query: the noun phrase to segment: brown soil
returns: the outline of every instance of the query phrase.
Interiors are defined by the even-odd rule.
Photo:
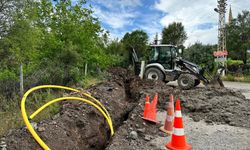
[[[92,107],[80,102],[62,102],[62,109],[58,115],[52,119],[45,120],[37,124],[37,130],[42,139],[53,149],[71,149],[78,150],[91,149],[95,150],[102,149],[113,150],[142,149],[156,149],[155,145],[147,142],[156,137],[166,136],[158,130],[159,124],[155,125],[141,120],[145,99],[146,94],[150,95],[152,100],[155,93],[159,93],[159,97],[157,109],[163,111],[167,105],[168,100],[171,93],[180,98],[182,102],[182,108],[185,114],[193,118],[194,121],[204,120],[208,123],[224,123],[235,126],[250,128],[250,100],[247,100],[241,93],[232,91],[225,88],[218,89],[208,88],[196,88],[192,90],[182,91],[177,88],[169,86],[160,81],[141,80],[133,76],[124,69],[118,68],[114,68],[109,71],[110,75],[107,82],[101,83],[92,87],[88,91],[95,97],[105,106],[111,115],[115,129],[115,136],[110,140],[110,132],[107,124],[103,116]],[[3,141],[7,144],[7,149],[22,149],[26,150],[33,149],[39,149],[38,145],[24,127],[19,129],[13,129],[5,136]]]

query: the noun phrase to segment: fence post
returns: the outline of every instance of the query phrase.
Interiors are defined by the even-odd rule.
[[[86,76],[87,75],[87,71],[88,67],[87,63],[85,63],[85,68],[84,75]]]
[[[139,76],[142,80],[143,78],[145,66],[145,61],[141,61],[141,67]]]
[[[23,67],[21,63],[20,68],[20,93],[22,97],[24,91],[23,80]]]

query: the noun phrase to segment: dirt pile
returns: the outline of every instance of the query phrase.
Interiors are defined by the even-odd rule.
[[[193,118],[194,121],[198,121],[204,119],[206,123],[211,123],[215,122],[220,123],[225,123],[233,126],[246,127],[250,128],[250,100],[245,98],[240,92],[235,91],[224,88],[217,89],[209,88],[198,88],[186,91],[182,91],[180,97],[182,101],[183,108],[186,113]]]

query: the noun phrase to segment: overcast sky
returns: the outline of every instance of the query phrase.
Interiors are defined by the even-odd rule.
[[[151,40],[152,40],[157,31],[160,35],[163,28],[173,22],[182,22],[184,26],[188,36],[185,46],[187,46],[196,42],[199,41],[205,44],[217,44],[217,30],[218,14],[214,10],[215,7],[217,7],[217,0],[91,0],[89,3],[92,5],[96,15],[100,20],[102,24],[102,27],[109,31],[112,38],[122,38],[126,32],[130,32],[137,29],[141,29],[147,32]],[[229,4],[232,7],[233,17],[236,17],[239,12],[242,12],[242,10],[250,10],[250,0],[228,0],[227,2],[228,4],[226,17],[226,21],[228,21],[228,16]]]

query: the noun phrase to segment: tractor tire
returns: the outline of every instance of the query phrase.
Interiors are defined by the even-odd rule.
[[[195,85],[195,80],[193,76],[194,75],[188,74],[181,74],[178,79],[178,84],[180,88],[184,90],[188,90],[194,87]]]
[[[200,80],[196,79],[195,78],[195,82],[194,87],[198,86],[200,84]]]
[[[164,74],[163,73],[160,69],[152,67],[147,69],[146,68],[145,75],[145,79],[158,80],[164,81]]]

